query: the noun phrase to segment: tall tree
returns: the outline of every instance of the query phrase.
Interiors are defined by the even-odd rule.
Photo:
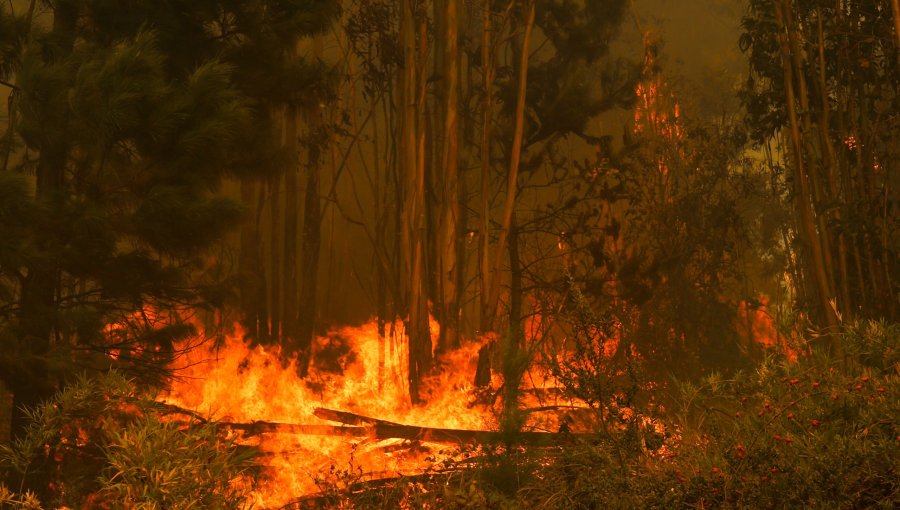
[[[296,108],[290,106],[285,113],[285,145],[291,152],[290,162],[285,170],[284,180],[285,184],[283,246],[273,244],[272,249],[274,253],[283,249],[283,298],[284,310],[282,334],[280,338],[290,353],[298,352],[299,332],[298,328],[299,312],[298,308],[300,267],[298,265],[298,228],[300,219],[299,198],[300,190],[299,186],[300,170],[299,161],[298,112]]]
[[[900,228],[895,211],[898,202],[897,137],[899,118],[896,106],[900,91],[900,42],[897,38],[896,18],[885,3],[869,0],[826,4],[805,0],[753,0],[743,23],[742,47],[750,60],[751,74],[743,94],[755,142],[764,143],[785,133],[795,211],[795,240],[803,264],[795,280],[801,282],[806,302],[801,304],[816,324],[828,327],[850,318],[897,318],[900,308],[897,274],[900,268],[896,239]],[[840,345],[832,344],[832,349],[840,352]]]
[[[306,158],[306,178],[300,264],[299,269],[301,277],[299,299],[297,309],[298,318],[297,337],[299,352],[298,365],[301,373],[305,374],[309,364],[317,314],[317,294],[319,278],[318,274],[321,240],[322,209],[320,195],[320,183],[325,149],[329,140],[328,131],[323,118],[325,103],[316,102],[307,106],[307,115],[308,133],[305,138]],[[314,42],[314,57],[321,60],[323,49],[321,40],[317,38]]]
[[[402,242],[405,286],[403,310],[406,316],[406,331],[408,338],[408,375],[410,396],[413,403],[420,403],[420,382],[431,367],[433,351],[428,319],[426,279],[425,184],[425,156],[424,152],[425,130],[424,116],[425,80],[424,68],[427,45],[427,37],[424,30],[426,19],[423,11],[415,0],[401,0],[400,35],[403,58],[400,80],[401,86],[401,113],[399,145],[400,149],[400,166],[403,179],[403,201],[404,205],[402,221],[403,235]]]
[[[163,376],[162,368],[174,355],[174,340],[191,330],[180,320],[180,312],[222,303],[229,293],[219,282],[204,280],[205,252],[236,224],[242,212],[237,203],[212,194],[224,176],[248,177],[276,171],[284,157],[271,137],[270,106],[297,92],[297,87],[317,80],[317,68],[301,61],[278,69],[296,79],[275,84],[258,78],[267,74],[280,51],[295,44],[299,37],[323,29],[338,11],[335,1],[310,5],[281,1],[181,2],[173,6],[138,0],[114,3],[88,0],[61,0],[48,5],[49,31],[35,30],[23,43],[14,66],[18,123],[14,128],[28,150],[15,164],[16,171],[34,170],[34,196],[28,199],[30,228],[17,244],[2,248],[17,256],[0,266],[4,281],[12,282],[12,295],[0,314],[0,378],[15,392],[17,404],[34,404],[77,368],[120,365],[149,380]]]
[[[460,20],[457,0],[446,0],[442,19],[447,33],[442,39],[444,47],[438,49],[444,53],[443,86],[445,104],[442,113],[444,117],[440,188],[441,200],[437,257],[439,316],[440,329],[437,349],[445,350],[459,345],[460,290],[458,283],[458,272],[464,270],[461,266],[463,261],[458,259],[459,247],[462,238],[459,225],[460,215],[459,176],[458,107],[460,66],[458,32]]]

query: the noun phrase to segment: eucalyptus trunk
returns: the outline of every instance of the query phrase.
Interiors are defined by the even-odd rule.
[[[809,260],[808,266],[813,272],[808,278],[814,280],[819,312],[828,326],[833,327],[839,323],[830,302],[835,297],[831,287],[824,251],[817,227],[815,213],[812,206],[814,198],[809,176],[808,163],[804,155],[804,141],[801,122],[797,109],[796,79],[795,74],[802,71],[795,67],[797,62],[792,56],[790,13],[792,12],[790,0],[780,0],[775,4],[776,18],[779,28],[779,39],[784,80],[791,143],[795,189],[794,202],[804,254]],[[835,352],[840,351],[840,346],[835,343],[832,347]]]
[[[440,306],[440,329],[438,343],[439,350],[457,347],[459,343],[459,312],[460,290],[457,284],[460,267],[458,257],[460,200],[459,195],[458,156],[458,111],[459,68],[458,33],[459,18],[457,0],[445,0],[444,25],[447,34],[443,39],[444,47],[444,86],[445,104],[443,110],[445,122],[443,128],[443,140],[441,202],[441,215],[439,227],[438,259],[437,263]]]
[[[524,134],[526,96],[529,56],[529,45],[535,20],[535,0],[529,0],[526,9],[526,21],[518,65],[518,83],[517,100],[515,110],[515,120],[507,178],[507,190],[502,221],[495,253],[494,264],[491,270],[491,277],[488,310],[491,315],[495,314],[499,297],[500,279],[502,261],[508,240],[514,212],[518,190],[518,178]]]
[[[297,113],[296,108],[288,107],[286,114],[285,142],[291,153],[288,166],[284,174],[284,221],[282,273],[283,299],[282,338],[289,351],[295,353],[301,350],[298,326],[299,319],[298,302],[298,262],[297,258],[299,218],[299,163],[296,157],[298,140]]]
[[[494,70],[494,62],[492,46],[492,13],[490,0],[485,0],[482,6],[482,29],[481,52],[483,78],[481,152],[480,231],[479,264],[480,286],[479,329],[482,334],[492,329],[493,313],[490,299],[491,289],[490,238],[491,215],[490,204],[491,149]]]
[[[411,402],[415,404],[421,403],[420,388],[421,380],[431,367],[432,349],[428,320],[425,260],[425,202],[424,127],[423,111],[424,105],[424,78],[421,65],[424,61],[421,55],[425,48],[426,38],[420,37],[417,46],[417,31],[422,31],[424,20],[417,17],[415,0],[403,0],[401,10],[400,37],[403,54],[403,64],[400,80],[401,85],[400,162],[404,192],[401,247],[405,282],[406,333],[408,341],[408,383]]]
[[[302,246],[300,258],[301,277],[299,305],[298,309],[299,315],[297,343],[299,348],[298,369],[303,376],[307,373],[312,352],[317,310],[317,292],[319,259],[320,255],[322,211],[320,199],[321,150],[326,141],[321,135],[323,131],[321,113],[315,104],[310,115],[310,129],[312,136],[307,148],[307,176],[305,193],[302,238]]]

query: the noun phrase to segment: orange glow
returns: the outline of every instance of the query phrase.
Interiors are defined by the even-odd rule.
[[[165,402],[195,411],[221,421],[247,423],[260,421],[319,426],[340,425],[316,417],[313,413],[317,407],[350,412],[392,422],[430,427],[486,430],[494,428],[492,414],[472,404],[472,382],[480,342],[471,342],[439,359],[435,374],[424,382],[427,405],[412,407],[409,402],[406,369],[406,354],[401,337],[380,339],[373,321],[362,326],[337,329],[316,340],[315,353],[331,352],[328,359],[312,366],[306,380],[297,375],[296,358],[283,365],[278,347],[249,346],[238,327],[218,349],[196,349],[181,361],[180,378],[164,398]],[[332,465],[338,470],[348,469],[368,479],[420,472],[431,464],[427,457],[436,455],[448,446],[391,439],[381,440],[373,436],[349,437],[266,432],[243,440],[245,444],[259,447],[264,465],[263,483],[254,494],[254,503],[263,507],[279,507],[301,495],[318,492],[317,482],[330,475]],[[383,350],[384,367],[379,370],[379,355]],[[432,322],[432,334],[436,335],[436,324]]]
[[[743,331],[746,339],[759,344],[768,349],[777,349],[782,351],[789,360],[796,361],[798,357],[798,352],[790,343],[789,338],[779,332],[776,326],[775,321],[769,309],[769,299],[765,296],[760,296],[758,306],[753,306],[746,301],[741,301],[739,305],[739,317],[743,324],[737,331]]]

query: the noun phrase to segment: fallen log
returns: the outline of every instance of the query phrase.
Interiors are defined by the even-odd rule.
[[[353,437],[366,437],[371,435],[369,427],[351,426],[342,426],[311,424],[297,424],[262,421],[257,421],[249,423],[223,422],[216,422],[217,426],[233,430],[238,430],[252,436],[267,433],[284,433],[306,435],[319,435]]]
[[[317,408],[315,412],[316,416],[344,424],[342,425],[299,424],[263,421],[247,423],[217,422],[217,426],[241,431],[248,435],[258,435],[268,433],[278,433],[351,437],[369,437],[377,440],[396,439],[447,444],[504,444],[530,446],[555,446],[573,443],[575,439],[592,440],[600,437],[596,434],[588,433],[520,431],[516,432],[508,432],[428,427],[400,424],[353,413],[322,408]]]
[[[373,436],[378,439],[396,438],[448,444],[487,443],[503,443],[538,446],[542,445],[551,446],[571,443],[575,438],[590,439],[598,438],[597,434],[577,433],[554,433],[529,431],[507,432],[427,427],[400,424],[353,413],[316,407],[314,414],[318,417],[350,425],[366,423],[373,432]]]
[[[383,423],[397,425],[398,424],[349,412],[318,407],[314,409],[313,414],[322,419],[342,423],[346,425],[372,425],[376,423]]]

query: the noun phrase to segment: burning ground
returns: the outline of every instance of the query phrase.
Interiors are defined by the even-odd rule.
[[[411,407],[406,386],[405,351],[395,338],[381,338],[373,321],[360,327],[341,328],[317,339],[318,359],[307,378],[299,378],[294,359],[285,361],[277,347],[249,346],[240,332],[230,335],[216,348],[192,351],[183,361],[186,366],[163,401],[223,421],[241,423],[268,422],[270,427],[258,426],[259,433],[245,439],[246,443],[259,447],[265,464],[264,483],[254,497],[266,507],[278,506],[295,497],[320,490],[317,484],[332,466],[345,467],[352,463],[370,477],[390,477],[418,472],[433,463],[439,451],[450,449],[444,444],[375,436],[374,432],[344,427],[349,421],[323,420],[320,408],[356,413],[389,422],[439,428],[485,430],[494,428],[495,420],[483,407],[474,405],[472,382],[479,343],[471,343],[443,359],[436,375],[428,381],[428,404]],[[305,430],[295,426],[292,434],[290,424],[309,425]]]

